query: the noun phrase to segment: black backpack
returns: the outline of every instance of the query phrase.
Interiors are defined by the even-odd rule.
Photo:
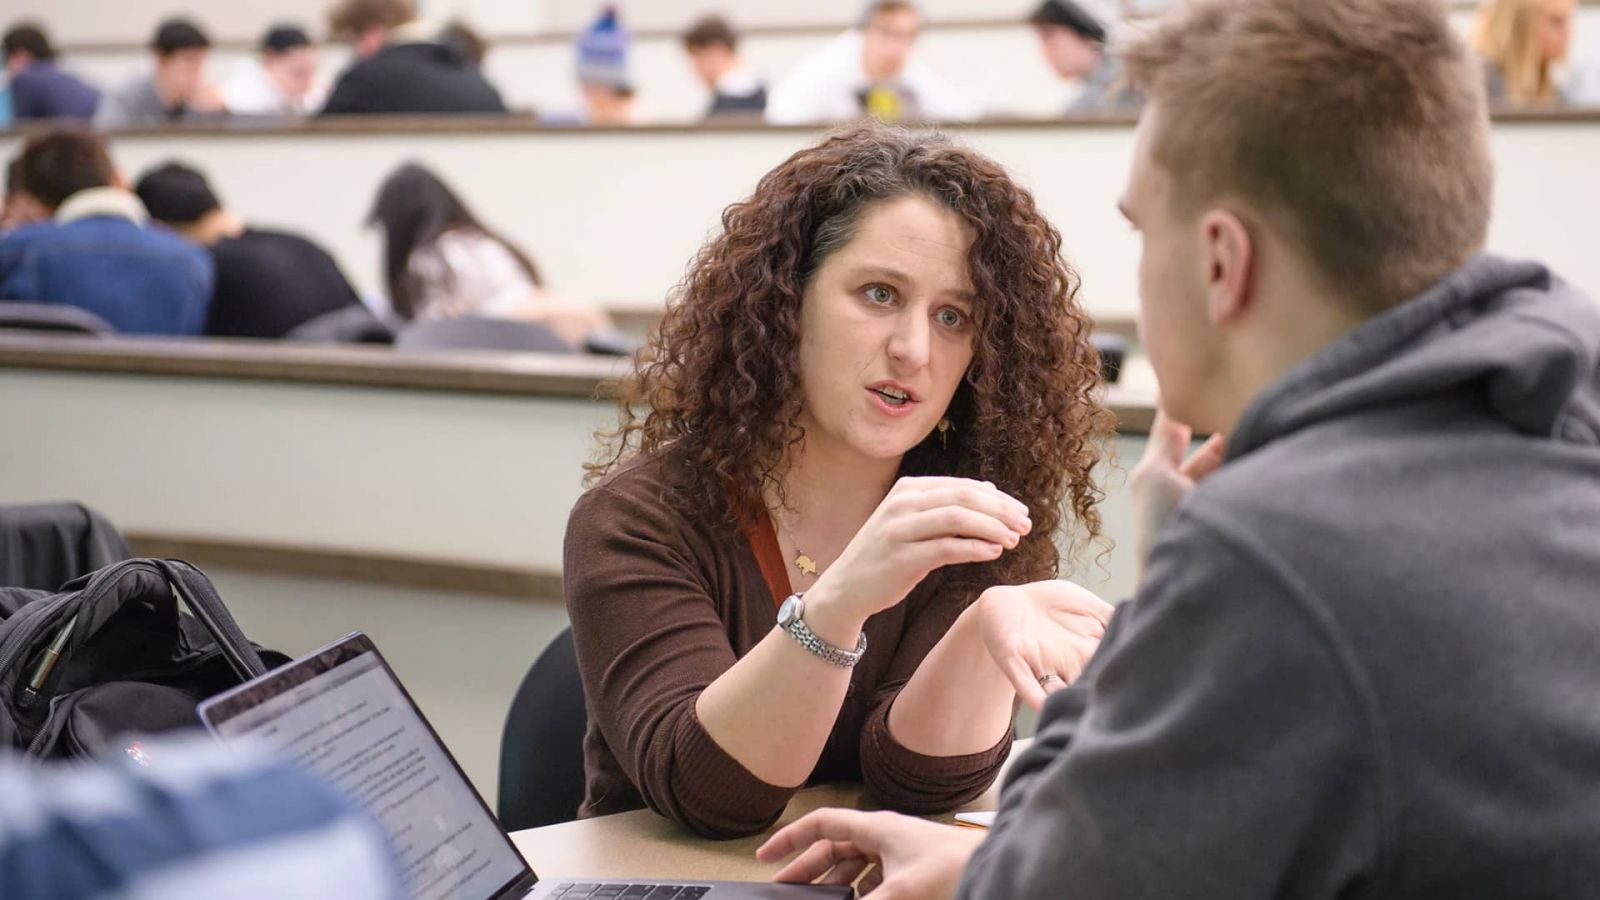
[[[284,654],[260,649],[247,640],[204,574],[190,564],[175,560],[135,559],[113,564],[69,582],[57,593],[0,587],[0,747],[15,747],[42,758],[83,757],[125,750],[118,738],[199,726],[195,708],[200,701],[290,660]],[[179,599],[193,615],[179,610]]]

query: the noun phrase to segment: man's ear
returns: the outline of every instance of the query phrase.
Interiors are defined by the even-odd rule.
[[[1203,263],[1206,267],[1207,315],[1213,325],[1225,325],[1235,320],[1246,311],[1252,298],[1254,283],[1254,247],[1249,229],[1237,215],[1225,210],[1210,210],[1202,215],[1199,222]]]

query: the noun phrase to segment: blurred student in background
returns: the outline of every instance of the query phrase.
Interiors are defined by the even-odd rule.
[[[1473,34],[1473,48],[1482,58],[1487,95],[1491,106],[1532,107],[1561,105],[1565,100],[1556,79],[1557,67],[1566,59],[1570,47],[1577,0],[1483,0]]]
[[[279,338],[310,319],[360,303],[359,297],[328,252],[300,235],[248,226],[242,219],[224,208],[201,171],[170,161],[144,173],[134,188],[152,218],[209,251],[215,266],[215,281],[204,333],[215,336]]]
[[[441,40],[442,26],[419,20],[411,0],[343,0],[329,14],[330,32],[336,40],[350,42],[355,61],[339,76],[321,114],[326,115],[369,114],[494,114],[508,111],[499,93],[486,81],[476,65],[457,48]]]
[[[576,46],[577,80],[584,104],[578,118],[581,124],[596,125],[625,125],[633,123],[635,89],[630,76],[628,62],[629,39],[613,6],[606,6],[592,25],[578,37]]]
[[[475,68],[482,69],[490,47],[488,40],[479,32],[462,19],[452,19],[444,25],[439,34],[439,39],[441,43],[457,52]]]
[[[1141,104],[1140,96],[1126,79],[1120,59],[1106,49],[1107,29],[1105,23],[1082,4],[1073,0],[1045,0],[1027,20],[1034,28],[1045,60],[1060,78],[1081,81],[1081,91],[1068,108],[1067,115],[1084,115],[1136,111]]]
[[[394,314],[405,320],[470,316],[531,321],[545,325],[576,349],[591,332],[611,327],[603,312],[555,298],[546,292],[537,267],[525,252],[481,222],[458,196],[430,170],[409,162],[390,175],[381,185],[367,222],[382,229],[384,240],[384,274]]]
[[[20,188],[47,210],[53,219],[14,229],[0,238],[0,297],[43,304],[59,304],[80,307],[106,320],[116,331],[129,334],[192,335],[202,332],[212,291],[213,266],[207,253],[164,229],[150,227],[146,210],[115,169],[102,138],[87,131],[56,131],[30,138],[22,153],[19,172]]]
[[[220,90],[208,80],[206,72],[211,42],[199,26],[187,19],[173,18],[159,24],[150,44],[153,67],[151,74],[137,77],[103,96],[95,114],[94,124],[101,129],[138,125],[150,125],[221,114],[224,108]]]
[[[707,15],[694,22],[683,35],[683,44],[696,75],[713,95],[705,118],[748,115],[758,116],[765,111],[768,90],[762,80],[746,67],[738,55],[738,37],[727,21],[720,16]]]
[[[876,0],[869,5],[859,28],[846,33],[803,63],[772,90],[766,110],[767,120],[780,125],[845,121],[864,114],[887,120],[963,121],[978,118],[979,108],[926,66],[911,57],[921,29],[922,17],[916,5],[908,0]]]
[[[223,99],[229,113],[235,115],[304,116],[320,110],[329,87],[319,73],[320,58],[318,50],[305,30],[295,25],[284,24],[271,27],[263,37],[256,57],[240,63],[223,87]]]
[[[100,90],[58,68],[57,53],[42,28],[32,23],[23,23],[10,28],[3,37],[5,71],[9,79],[12,119],[18,122],[43,119],[92,119],[100,97]]]
[[[25,225],[49,220],[50,213],[39,200],[27,192],[21,185],[22,159],[20,155],[8,163],[6,168],[4,201],[0,211],[0,234]]]

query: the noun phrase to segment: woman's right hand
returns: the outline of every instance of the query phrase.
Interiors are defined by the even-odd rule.
[[[859,621],[901,602],[932,570],[949,565],[993,560],[1016,545],[1032,528],[1027,506],[987,482],[949,477],[908,477],[899,480],[840,555],[807,593],[808,609],[826,605]]]

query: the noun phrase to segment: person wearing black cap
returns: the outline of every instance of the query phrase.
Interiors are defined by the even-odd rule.
[[[319,51],[305,30],[293,24],[279,24],[270,28],[262,38],[256,57],[240,63],[223,87],[224,104],[232,115],[305,116],[321,108],[328,84],[319,75]]]
[[[223,109],[220,93],[205,73],[211,42],[198,25],[188,19],[174,18],[160,23],[150,43],[154,66],[152,74],[138,77],[103,97],[96,111],[94,123],[99,128],[157,124],[222,113]]]
[[[1120,60],[1106,49],[1107,33],[1105,25],[1076,0],[1045,0],[1029,18],[1039,38],[1041,49],[1051,68],[1063,79],[1076,79],[1082,81],[1082,90],[1067,111],[1067,116],[1137,111],[1141,104],[1139,94],[1126,82]]]

